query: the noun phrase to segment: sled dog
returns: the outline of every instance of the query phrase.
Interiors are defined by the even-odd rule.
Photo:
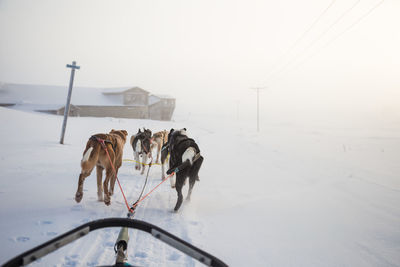
[[[96,165],[97,181],[97,192],[99,201],[103,201],[107,205],[111,205],[111,195],[113,194],[116,177],[118,170],[122,164],[123,148],[128,134],[126,130],[116,130],[112,129],[108,134],[99,133],[90,137],[86,145],[81,162],[81,171],[79,178],[77,191],[75,195],[75,199],[78,203],[82,200],[83,194],[83,186],[85,178],[89,176]],[[105,179],[103,184],[102,182],[102,174],[104,169],[105,171]],[[103,140],[108,153],[108,155],[100,141]],[[104,190],[104,198],[103,195],[103,188]],[[116,169],[114,170],[112,166]]]
[[[204,159],[200,154],[200,150],[195,141],[187,136],[186,132],[186,128],[179,130],[171,129],[168,136],[167,148],[170,154],[169,164],[170,168],[166,173],[169,174],[175,172],[176,178],[175,186],[178,197],[174,210],[176,212],[180,207],[183,201],[182,188],[187,178],[189,178],[189,188],[187,198],[189,201],[196,180],[199,180],[198,175],[201,166]]]
[[[168,132],[165,130],[162,131],[154,133],[151,139],[151,150],[153,150],[156,146],[157,150],[156,161],[155,163],[159,163],[160,153],[163,146],[163,145],[167,143],[168,139]]]
[[[144,172],[147,161],[148,158],[151,157],[151,147],[150,149],[151,139],[152,134],[151,130],[143,128],[144,130],[139,129],[137,134],[130,139],[132,148],[133,148],[134,159],[136,163],[135,165],[135,169],[138,170],[142,169],[141,174],[144,174]]]

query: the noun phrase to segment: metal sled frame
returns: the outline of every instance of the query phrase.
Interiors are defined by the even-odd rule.
[[[208,266],[222,267],[227,266],[224,262],[204,251],[175,236],[160,228],[149,223],[135,219],[123,218],[109,218],[92,221],[82,225],[51,240],[30,250],[19,255],[5,263],[3,266],[23,266],[35,261],[67,244],[68,244],[86,235],[90,232],[99,229],[113,227],[124,227],[131,228],[146,232],[169,245],[195,259]]]

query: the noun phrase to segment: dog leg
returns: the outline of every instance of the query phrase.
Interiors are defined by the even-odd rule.
[[[177,201],[176,205],[174,209],[175,212],[177,212],[181,205],[183,201],[183,197],[182,190],[183,185],[182,176],[178,176],[180,177],[177,177],[177,181],[176,188],[178,198]]]
[[[99,166],[96,167],[97,177],[97,189],[98,201],[104,201],[103,196],[103,190],[102,177],[102,173],[104,169],[103,167]]]
[[[163,181],[165,178],[165,173],[164,164],[165,163],[161,162],[161,173],[162,177],[161,177]]]
[[[118,171],[118,167],[115,174],[114,172],[114,174],[111,179],[110,184],[110,196],[112,196],[114,191],[114,188],[117,176]]]
[[[81,172],[80,176],[79,176],[77,192],[76,191],[75,198],[76,202],[78,203],[82,200],[83,196],[83,189],[84,179],[90,175],[90,172]]]
[[[136,144],[136,147],[134,151],[134,158],[136,162],[135,168],[136,170],[140,170],[140,164],[141,166],[140,161],[139,154],[142,150],[141,149],[141,140],[138,140]]]
[[[176,184],[176,175],[175,174],[170,178],[170,182],[171,188],[175,188]]]
[[[104,194],[104,202],[107,206],[111,204],[111,200],[109,190],[109,183],[111,179],[114,174],[112,168],[107,168],[106,171],[106,177],[103,184]]]
[[[192,192],[196,179],[196,177],[189,177],[189,185],[188,194],[186,199],[189,201],[190,201]]]
[[[142,154],[142,169],[141,174],[143,175],[144,173],[147,161],[147,154],[143,153],[145,154]]]
[[[156,163],[159,163],[160,154],[161,148],[161,144],[157,144],[157,152]]]
[[[140,170],[140,161],[139,154],[138,152],[134,152],[135,168],[136,170]]]

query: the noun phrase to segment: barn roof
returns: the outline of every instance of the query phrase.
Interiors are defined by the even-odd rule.
[[[51,108],[64,106],[66,102],[68,91],[68,86],[35,85],[19,84],[5,83],[0,85],[0,103],[13,103],[21,105],[27,105],[34,106],[39,105],[43,107],[51,107]],[[101,88],[79,87],[74,87],[72,93],[71,100],[71,104],[76,105],[118,106],[123,105],[122,99],[118,98],[118,94],[127,90],[133,89],[128,87],[120,88]],[[133,87],[139,89],[144,90],[138,87]],[[113,95],[117,97],[112,97]]]
[[[108,95],[121,95],[128,91],[138,91],[144,93],[149,94],[151,93],[139,87],[127,87],[125,88],[111,88],[105,89],[103,90],[103,94]]]

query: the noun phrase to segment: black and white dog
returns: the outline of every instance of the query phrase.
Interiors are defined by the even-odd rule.
[[[151,130],[147,129],[146,130],[145,127],[143,132],[139,129],[137,134],[136,135],[131,137],[131,143],[133,150],[134,155],[134,159],[136,163],[135,168],[136,170],[140,170],[142,166],[142,169],[141,174],[145,173],[144,172],[148,157],[151,157],[151,148],[150,150],[151,138],[152,134]],[[141,160],[140,161],[140,156],[142,156]]]
[[[166,159],[166,155],[170,152],[169,168],[167,175],[175,172],[176,178],[175,188],[177,192],[178,198],[174,211],[178,211],[183,201],[182,188],[184,185],[187,178],[189,178],[189,188],[187,198],[189,201],[196,180],[199,180],[198,174],[204,158],[200,154],[200,150],[195,141],[187,136],[186,132],[186,128],[179,130],[171,129],[168,136],[168,141],[162,152],[161,159],[162,161]]]

